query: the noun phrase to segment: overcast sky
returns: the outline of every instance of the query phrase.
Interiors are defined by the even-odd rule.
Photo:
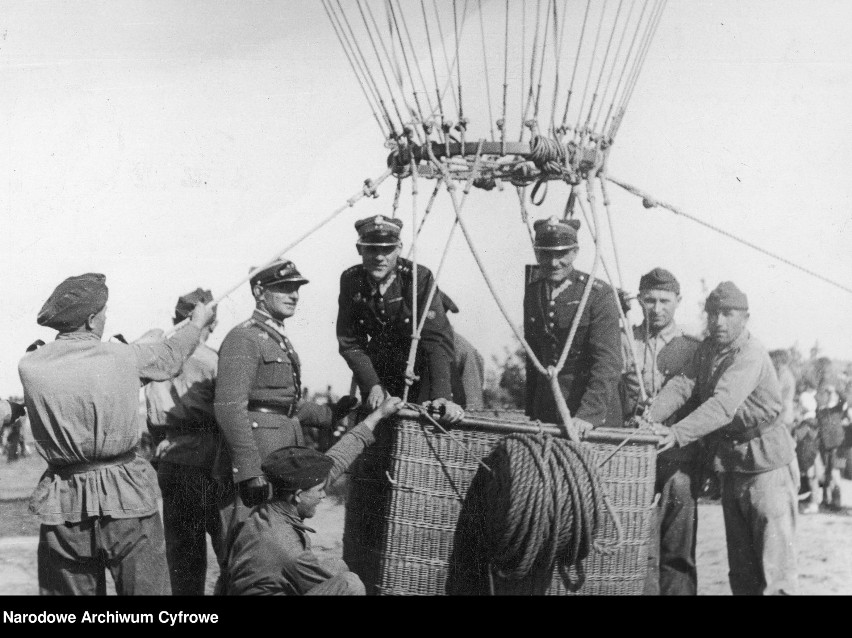
[[[362,180],[382,174],[387,150],[318,1],[27,1],[0,0],[0,270],[0,397],[21,392],[15,365],[29,343],[55,335],[34,322],[43,301],[65,276],[103,271],[110,289],[107,331],[135,338],[151,327],[168,327],[176,297],[200,285],[221,293],[359,190]],[[852,185],[852,130],[846,114],[852,101],[852,49],[848,36],[852,5],[843,1],[676,0],[669,4],[610,159],[610,173],[722,228],[852,287]],[[611,187],[618,248],[627,287],[635,291],[641,274],[658,265],[674,271],[684,287],[681,323],[698,328],[702,278],[710,288],[728,278],[750,296],[752,331],[770,348],[799,344],[805,353],[817,339],[827,355],[852,359],[852,296],[665,211],[644,209],[637,199]],[[356,262],[354,220],[374,213],[389,214],[395,185],[388,181],[378,199],[360,203],[289,254],[311,283],[303,288],[298,314],[287,325],[304,366],[303,381],[315,391],[329,384],[347,391],[350,375],[337,350],[334,331],[340,271]],[[513,190],[471,193],[467,213],[477,244],[516,323],[521,321],[523,266],[533,259]],[[442,286],[462,308],[452,323],[489,359],[511,344],[511,336],[459,235],[442,276]],[[434,268],[452,217],[445,197],[423,237],[420,259]],[[250,315],[252,302],[247,285],[220,307],[220,325],[210,343],[217,347],[229,328]],[[536,217],[561,212],[567,194],[554,186]],[[410,220],[410,183],[404,183],[400,215]],[[580,269],[589,267],[592,250],[584,229]],[[481,127],[488,116],[472,106],[468,116]]]

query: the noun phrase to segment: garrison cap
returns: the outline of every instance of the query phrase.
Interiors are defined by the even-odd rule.
[[[87,273],[79,276],[69,277],[59,284],[44,304],[38,314],[37,319],[38,324],[63,332],[67,332],[78,328],[84,324],[89,315],[99,312],[106,304],[108,297],[108,289],[105,283],[105,275],[97,273]]]
[[[705,310],[709,312],[717,312],[721,310],[735,309],[744,310],[748,310],[748,305],[747,296],[732,282],[726,281],[720,283],[709,295],[705,303]]]
[[[356,221],[354,225],[359,237],[356,245],[392,246],[397,244],[400,239],[400,235],[403,224],[402,220],[395,218],[388,218],[381,215],[377,215]]]
[[[300,446],[290,446],[277,449],[272,452],[264,459],[261,468],[275,487],[287,490],[309,489],[324,482],[327,478],[333,464],[332,458],[311,448]]]
[[[459,309],[452,299],[444,292],[440,291],[441,296],[442,294],[442,301],[445,312],[458,313]]]
[[[301,275],[292,261],[286,260],[278,260],[257,273],[251,278],[250,283],[252,287],[259,285],[265,286],[278,283],[287,282],[296,282],[302,284],[310,282]]]
[[[535,244],[534,246],[536,250],[566,250],[577,246],[577,231],[580,226],[579,220],[561,220],[555,216],[553,216],[546,220],[538,220],[534,223],[535,237]]]
[[[679,295],[680,293],[680,284],[671,272],[658,266],[640,278],[639,291],[648,290],[660,290],[669,291]]]
[[[179,298],[175,308],[175,318],[180,321],[190,316],[197,303],[201,302],[206,304],[212,301],[213,297],[211,291],[198,288],[196,290],[184,295]]]

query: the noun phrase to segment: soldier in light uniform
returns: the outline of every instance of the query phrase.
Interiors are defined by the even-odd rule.
[[[649,574],[645,590],[645,595],[695,595],[697,591],[696,557],[697,505],[701,452],[701,443],[693,443],[684,447],[662,453],[657,457],[656,492],[661,495],[654,511],[655,523],[649,555]],[[694,376],[692,362],[701,340],[683,333],[675,320],[675,314],[681,299],[679,283],[670,272],[662,268],[655,268],[640,278],[638,299],[644,311],[644,322],[633,328],[636,361],[647,398],[651,403],[670,380],[680,375]],[[639,381],[630,362],[626,361],[625,384],[627,390],[628,412],[633,413],[640,405]],[[694,406],[689,403],[666,421],[669,425],[685,417]]]
[[[295,313],[301,286],[308,282],[291,261],[278,261],[252,276],[250,283],[257,304],[252,317],[232,329],[221,343],[214,409],[224,442],[220,447],[214,472],[223,485],[220,506],[225,544],[236,526],[245,519],[251,508],[269,498],[270,488],[261,468],[262,459],[275,449],[292,445],[304,445],[302,426],[329,427],[341,416],[340,411],[352,407],[348,400],[333,407],[301,401],[301,365],[299,357],[285,333],[284,321]]]
[[[357,248],[363,262],[343,272],[340,280],[339,309],[336,328],[340,352],[352,371],[368,409],[375,410],[387,396],[403,396],[406,367],[412,337],[414,272],[412,262],[400,257],[402,221],[378,215],[357,221],[355,227],[358,233]],[[418,378],[411,387],[409,398],[416,403],[432,402],[436,406],[443,406],[445,420],[456,421],[462,418],[464,410],[452,402],[451,375],[454,353],[453,329],[447,319],[440,291],[435,294],[429,307],[424,307],[434,280],[430,269],[418,264],[416,276],[418,320],[425,312],[427,317],[416,352],[414,373]]]
[[[558,373],[559,384],[575,424],[581,431],[602,425],[621,426],[621,422],[608,424],[606,415],[622,413],[618,385],[622,370],[622,357],[618,310],[611,288],[600,280],[595,280],[564,366]],[[565,222],[554,217],[535,222],[535,249],[539,270],[526,287],[524,301],[524,336],[544,368],[557,363],[563,349],[589,276],[572,268],[579,250],[577,238],[578,221],[572,220]],[[526,413],[530,418],[552,423],[562,422],[548,381],[528,359],[526,374]]]
[[[654,429],[661,435],[660,450],[682,449],[714,432],[721,434],[714,461],[722,479],[722,505],[726,531],[730,585],[734,595],[793,594],[796,590],[796,558],[794,537],[797,508],[798,472],[793,442],[783,418],[780,387],[776,373],[766,349],[747,331],[748,305],[746,295],[731,282],[722,282],[708,297],[705,304],[710,336],[700,344],[693,361],[695,377],[683,375],[673,378],[663,387],[645,416],[652,422],[666,421],[695,396],[698,406],[670,427],[659,425]]]

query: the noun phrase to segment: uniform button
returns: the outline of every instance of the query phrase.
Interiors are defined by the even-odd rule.
[[[360,320],[359,321],[360,324],[364,324],[364,320],[362,319]]]
[[[233,468],[231,472],[235,474],[238,473],[238,469],[237,468]]]
[[[551,317],[553,317],[555,313],[553,312],[555,311],[552,311],[547,314]]]
[[[550,303],[551,306],[555,306],[555,300],[551,300]]]
[[[409,318],[405,318],[404,321],[404,323],[409,323]]]
[[[279,357],[275,360],[280,363],[281,362],[283,362],[283,359]]]
[[[256,422],[252,422],[251,426],[254,430],[254,428],[258,428],[258,423]]]

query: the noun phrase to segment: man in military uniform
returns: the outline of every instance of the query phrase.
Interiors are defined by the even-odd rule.
[[[621,410],[618,384],[622,369],[622,359],[618,309],[611,288],[602,282],[595,280],[564,366],[558,373],[559,384],[574,422],[580,431],[604,425],[608,414],[619,414]],[[559,360],[589,276],[572,268],[579,250],[577,238],[578,220],[562,221],[553,217],[535,222],[535,249],[539,267],[526,287],[524,301],[524,328],[525,338],[544,368],[555,365]],[[526,413],[530,418],[553,423],[562,422],[548,381],[528,359],[526,374]],[[606,424],[617,427],[622,423]]]
[[[180,374],[173,379],[149,383],[144,388],[148,427],[156,443],[157,474],[163,501],[163,519],[172,595],[205,595],[207,556],[206,535],[210,535],[215,554],[221,559],[221,523],[218,510],[217,487],[212,471],[220,437],[213,406],[218,354],[204,343],[215,328],[215,322],[203,330],[198,347],[184,364]],[[179,298],[175,308],[174,324],[184,321],[197,303],[208,303],[214,300],[210,291],[199,288]]]
[[[244,520],[252,507],[269,497],[270,487],[261,469],[262,458],[279,447],[304,444],[302,425],[329,427],[352,405],[347,398],[334,407],[301,401],[301,366],[299,357],[285,333],[284,321],[295,314],[301,286],[308,282],[291,261],[277,261],[254,275],[249,282],[257,305],[252,317],[231,329],[220,347],[214,410],[225,443],[220,446],[214,474],[222,483],[220,506],[225,543],[237,524]]]
[[[357,248],[363,262],[346,270],[341,275],[337,327],[338,349],[352,371],[369,410],[375,410],[387,396],[403,396],[406,368],[412,336],[414,286],[413,262],[400,257],[402,221],[378,215],[357,221],[355,227],[359,236]],[[434,280],[430,269],[418,264],[416,276],[418,319],[426,312],[426,320],[416,352],[414,371],[416,377],[409,393],[410,399],[419,403],[436,400],[436,405],[443,404],[447,419],[459,420],[463,413],[460,407],[452,403],[451,370],[454,355],[453,332],[446,315],[440,291],[433,297],[430,307],[424,308]]]
[[[731,282],[722,282],[708,297],[705,304],[710,336],[700,344],[693,361],[696,376],[675,376],[662,389],[645,416],[652,422],[664,422],[695,397],[699,403],[695,409],[670,427],[659,425],[654,427],[661,436],[660,449],[684,448],[714,432],[721,434],[715,457],[716,469],[721,472],[723,512],[726,532],[730,585],[734,595],[793,594],[796,589],[796,561],[794,533],[797,508],[798,472],[793,442],[783,419],[780,386],[767,350],[747,331],[748,303],[746,295]]]
[[[649,572],[645,590],[645,595],[695,595],[697,591],[696,553],[698,474],[700,470],[701,443],[693,443],[681,448],[658,454],[656,490],[660,497],[654,512],[653,542],[649,554]],[[627,390],[628,412],[635,412],[640,401],[639,382],[643,385],[647,399],[651,402],[670,380],[679,375],[693,376],[692,361],[701,340],[683,333],[675,320],[675,314],[681,300],[679,281],[670,272],[662,268],[655,268],[640,278],[638,299],[644,314],[644,321],[633,329],[636,362],[640,377],[636,375],[631,361],[626,361],[624,379]],[[693,406],[689,404],[667,419],[668,426],[685,416]]]
[[[451,383],[454,402],[467,410],[482,410],[484,406],[484,381],[485,377],[483,357],[470,342],[461,335],[457,330],[453,329],[454,337],[454,364],[451,369],[452,377]],[[447,294],[443,292],[443,302],[446,313],[459,313],[458,307]]]

